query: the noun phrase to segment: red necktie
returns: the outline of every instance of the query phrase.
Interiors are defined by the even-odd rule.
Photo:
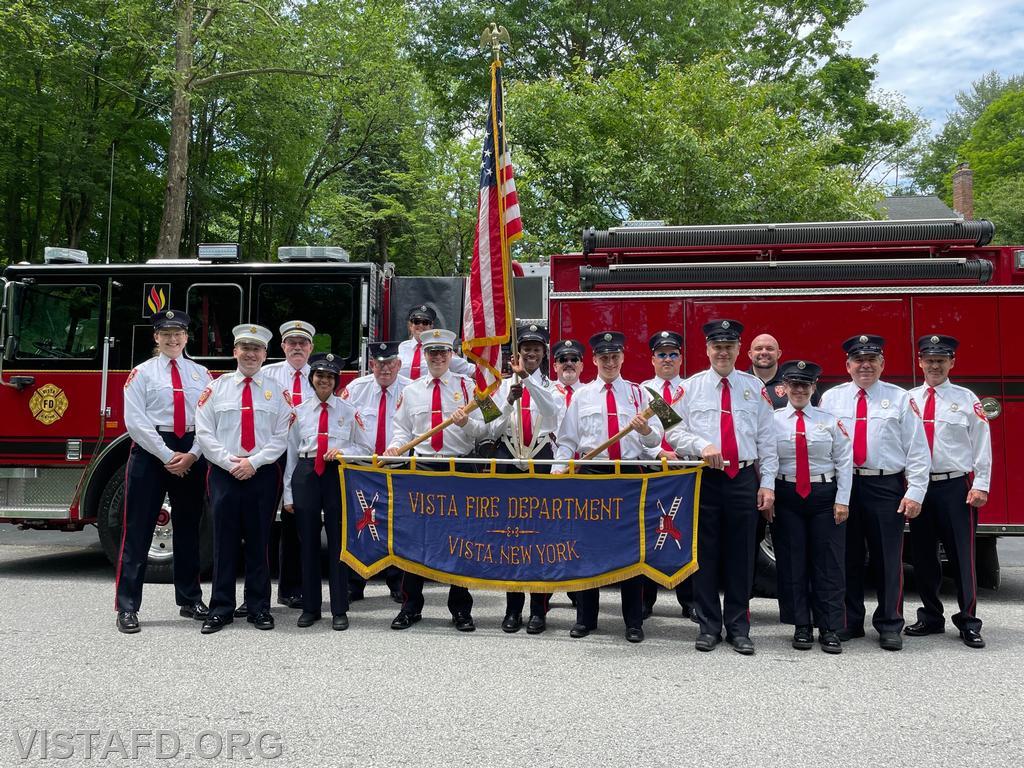
[[[442,416],[441,383],[436,377],[433,381],[433,390],[431,406],[431,428],[435,427],[441,424],[443,420]],[[443,431],[439,431],[431,437],[431,446],[435,452],[439,452],[443,447]]]
[[[420,378],[421,372],[421,345],[418,341],[417,343],[411,363],[410,378],[414,380]]]
[[[796,492],[803,498],[807,498],[811,491],[809,459],[804,416],[802,410],[797,410],[797,416],[795,438],[796,470]]]
[[[672,402],[671,389],[669,382],[667,380],[663,382],[663,390],[662,395],[665,402],[671,405]],[[663,436],[662,444],[661,448],[665,451],[672,452],[673,450],[670,443],[668,441],[666,436]]]
[[[605,386],[606,390],[607,430],[607,438],[612,438],[619,430],[619,426],[617,410],[617,405],[614,394],[612,382],[607,382]],[[620,444],[618,442],[608,447],[608,455],[611,460],[621,460],[621,454]]]
[[[173,397],[173,424],[174,434],[181,439],[185,433],[185,403],[183,387],[176,361],[172,359],[170,362],[170,367]]]
[[[377,427],[375,443],[375,451],[378,455],[383,454],[387,447],[386,438],[386,422],[387,400],[387,387],[381,387],[381,391],[377,417]]]
[[[565,403],[567,409],[571,403],[573,394],[573,390],[572,385],[566,385]]]
[[[318,476],[323,474],[325,467],[325,460],[324,456],[328,449],[328,406],[327,402],[321,402],[321,412],[319,417],[317,437],[317,445],[314,466],[314,470]]]
[[[301,404],[302,400],[302,376],[301,371],[297,370],[294,373],[292,391],[292,406],[295,407]]]
[[[927,396],[923,414],[924,427],[929,447],[930,453],[933,452],[935,416],[935,389],[930,386],[927,390]]]
[[[855,432],[853,446],[853,457],[855,465],[862,466],[867,462],[867,429],[868,409],[866,393],[864,389],[859,389],[857,397],[856,415],[855,422]]]
[[[738,446],[734,426],[734,422],[731,407],[731,394],[728,378],[722,378],[721,410],[720,427],[723,459],[729,464],[723,469],[730,478],[735,478],[740,470],[738,454]]]
[[[530,407],[530,394],[528,389],[524,387],[522,397],[522,415],[523,439],[525,446],[530,446],[533,441],[533,436],[532,417]]]
[[[252,380],[249,376],[243,379],[243,386],[241,404],[241,446],[244,451],[252,451],[255,447],[256,442],[255,435],[255,428],[253,404],[253,399],[250,387]]]

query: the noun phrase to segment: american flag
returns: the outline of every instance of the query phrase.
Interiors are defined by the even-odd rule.
[[[477,365],[476,385],[481,394],[490,395],[501,382],[501,344],[509,341],[512,323],[511,272],[508,246],[523,234],[512,165],[506,145],[503,118],[503,97],[500,61],[491,64],[491,94],[481,166],[478,215],[470,274],[466,284],[463,325],[464,333],[463,350]]]

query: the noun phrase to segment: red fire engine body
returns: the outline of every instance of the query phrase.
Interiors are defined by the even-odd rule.
[[[840,343],[853,334],[878,333],[887,339],[884,379],[908,388],[920,383],[914,339],[931,331],[956,335],[961,342],[952,379],[979,394],[991,422],[994,460],[990,502],[981,510],[977,566],[981,585],[998,584],[995,536],[1024,534],[1024,476],[1008,470],[1024,463],[1024,446],[1006,438],[1024,427],[1024,360],[1009,339],[1024,323],[1024,248],[989,246],[993,226],[985,221],[938,220],[684,227],[632,227],[584,232],[583,253],[552,256],[543,307],[518,300],[519,316],[550,321],[552,339],[586,339],[598,330],[619,329],[628,335],[624,376],[639,381],[652,376],[646,339],[657,330],[680,329],[686,339],[682,376],[708,367],[701,325],[716,316],[743,322],[746,341],[765,331],[779,339],[784,359],[808,358],[824,365],[822,389],[847,379]],[[439,325],[455,329],[461,314],[461,280],[395,277],[374,265],[314,260],[281,264],[208,263],[195,260],[153,261],[143,265],[13,265],[4,270],[0,401],[0,522],[73,531],[95,523],[108,555],[115,557],[120,536],[123,472],[129,443],[123,427],[121,388],[130,369],[151,354],[150,314],[168,306],[185,309],[196,323],[188,353],[213,371],[233,370],[230,329],[238,322],[257,322],[272,329],[295,316],[312,322],[318,330],[316,349],[330,349],[346,359],[346,380],[362,371],[367,342],[405,336],[405,308],[426,300],[439,310]],[[170,537],[163,519],[150,554],[154,578],[168,577]],[[269,356],[280,354],[275,338]]]

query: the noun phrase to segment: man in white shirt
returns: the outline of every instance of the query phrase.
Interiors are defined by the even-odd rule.
[[[433,330],[436,322],[436,311],[425,303],[411,308],[408,314],[407,325],[410,338],[399,345],[401,364],[400,374],[414,381],[428,375],[426,358],[421,340],[422,334]],[[461,376],[473,377],[475,373],[475,366],[467,360],[454,354],[454,350],[448,369]]]
[[[987,503],[992,463],[990,427],[980,401],[973,392],[949,381],[949,372],[954,366],[958,339],[948,335],[930,334],[918,339],[918,361],[926,382],[909,393],[922,417],[925,434],[931,453],[930,481],[920,515],[910,521],[911,550],[915,579],[923,605],[918,609],[916,622],[905,628],[906,635],[919,636],[944,632],[943,608],[940,596],[942,573],[938,552],[940,541],[952,566],[960,611],[951,618],[966,646],[983,649],[985,643],[980,634],[982,623],[976,616],[977,588],[974,563],[975,535],[980,507]]]

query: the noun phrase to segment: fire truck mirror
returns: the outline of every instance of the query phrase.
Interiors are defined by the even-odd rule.
[[[990,421],[1000,416],[1002,411],[1001,405],[998,400],[992,397],[986,397],[981,400],[981,406],[987,417]]]

